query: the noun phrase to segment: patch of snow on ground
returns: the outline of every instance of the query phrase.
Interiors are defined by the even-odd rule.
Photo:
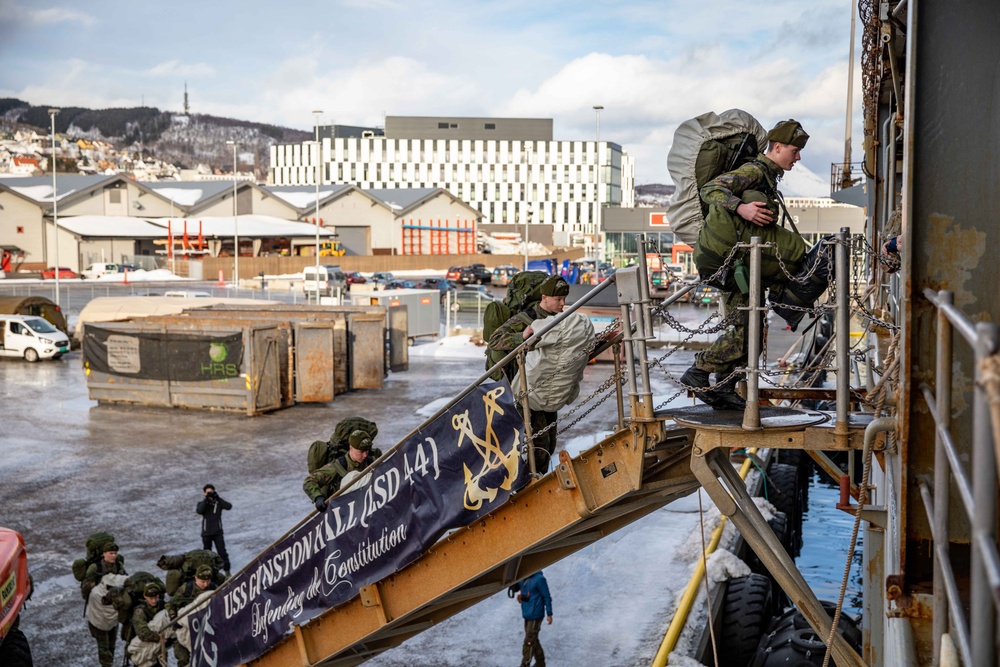
[[[733,578],[748,576],[752,572],[746,563],[729,551],[725,549],[718,549],[708,556],[706,572],[711,581],[716,582],[726,581]]]
[[[181,281],[187,281],[188,279],[177,276],[167,269],[146,270],[142,269],[138,269],[133,271],[106,274],[93,279],[87,279],[102,282],[125,282],[127,276],[128,282]]]
[[[483,362],[483,369],[485,373],[485,347],[472,343],[470,335],[458,335],[438,339],[434,341],[419,343],[409,349],[409,356],[414,357],[429,357],[437,359],[464,359],[481,358]]]
[[[416,415],[425,419],[430,417],[452,400],[452,398],[446,396],[429,403],[415,411]]]
[[[669,654],[667,664],[671,667],[704,667],[703,664],[695,659],[674,651]]]

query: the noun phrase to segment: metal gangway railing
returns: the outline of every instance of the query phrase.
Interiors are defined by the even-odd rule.
[[[995,323],[973,322],[954,305],[952,292],[926,289],[923,294],[935,306],[937,314],[936,366],[933,387],[923,383],[921,390],[935,425],[934,471],[932,480],[920,479],[918,484],[933,538],[933,629],[934,657],[941,656],[943,646],[954,643],[965,665],[995,665],[997,658],[996,624],[1000,607],[1000,557],[997,546],[998,457],[996,449],[1000,439],[1000,379],[997,375],[1000,362],[1000,327]],[[964,463],[951,433],[954,359],[953,334],[956,330],[973,354],[975,369],[972,423],[971,461]],[[951,521],[950,495],[955,489],[971,527],[971,550],[969,575],[962,586],[952,564],[950,525]]]

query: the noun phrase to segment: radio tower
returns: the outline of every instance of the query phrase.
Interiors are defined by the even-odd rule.
[[[187,89],[185,80],[184,89],[184,114],[189,116],[189,102]]]

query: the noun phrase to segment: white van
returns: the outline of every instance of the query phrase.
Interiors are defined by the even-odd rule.
[[[95,279],[108,274],[114,274],[119,273],[119,267],[117,264],[100,262],[91,264],[88,268],[81,272],[81,277],[88,279]]]
[[[0,357],[21,357],[30,362],[35,362],[41,359],[57,359],[70,350],[70,342],[66,335],[45,319],[35,316],[11,315],[0,315]]]
[[[346,276],[341,270],[339,266],[331,265],[320,265],[318,275],[316,266],[306,266],[303,270],[303,289],[306,294],[318,292],[323,295],[334,295],[338,293],[343,294],[346,290]]]

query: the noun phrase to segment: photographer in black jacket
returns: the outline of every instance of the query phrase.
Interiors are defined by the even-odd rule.
[[[207,483],[203,488],[204,498],[197,504],[196,512],[202,516],[202,529],[201,533],[204,550],[211,550],[214,541],[216,551],[223,560],[223,566],[228,578],[231,565],[225,545],[221,512],[232,508],[232,504],[221,498],[217,493],[213,485]]]

